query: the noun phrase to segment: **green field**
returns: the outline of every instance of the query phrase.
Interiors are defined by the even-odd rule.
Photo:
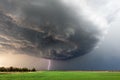
[[[31,72],[27,73],[0,73],[0,80],[120,80],[120,72],[89,72],[73,71],[66,71],[68,72],[62,71],[44,71],[40,72],[33,72],[29,73]]]

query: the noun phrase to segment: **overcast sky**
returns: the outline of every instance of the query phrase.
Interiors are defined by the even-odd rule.
[[[88,9],[92,10],[93,13],[98,15],[103,18],[108,22],[108,32],[104,37],[104,41],[103,39],[98,47],[97,45],[97,48],[91,52],[83,56],[73,59],[65,61],[51,61],[51,67],[49,67],[53,70],[60,69],[65,70],[63,69],[72,70],[70,69],[75,70],[120,70],[120,63],[119,65],[120,57],[120,38],[119,34],[120,34],[120,14],[120,10],[119,12],[120,6],[120,1],[118,0],[80,0],[84,2],[79,4],[86,4],[81,6],[83,9]],[[0,54],[0,66],[10,66],[27,67],[34,67],[38,69],[47,69],[48,64],[48,60],[38,58],[27,55],[19,54],[12,54],[15,53],[11,51],[9,54],[3,53],[5,54]],[[87,5],[87,8],[86,7]]]

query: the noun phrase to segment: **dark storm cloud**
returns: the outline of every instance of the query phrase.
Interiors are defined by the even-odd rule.
[[[63,60],[72,58],[80,56],[89,52],[94,49],[94,48],[97,44],[99,40],[102,36],[104,31],[100,29],[101,25],[100,27],[97,23],[91,21],[91,20],[85,18],[80,14],[80,16],[77,16],[76,10],[74,10],[73,6],[69,5],[69,6],[62,2],[62,1],[52,0],[6,0],[1,0],[0,2],[6,4],[6,6],[1,4],[2,8],[3,6],[2,10],[6,11],[4,13],[0,13],[0,40],[0,44],[2,48],[11,49],[15,50],[19,53],[24,53],[29,55],[33,55],[39,57],[47,58],[50,59]],[[8,7],[11,6],[11,8],[7,11]],[[83,12],[81,11],[78,12],[81,13]],[[13,17],[13,16],[17,16],[18,17]],[[9,16],[6,14],[10,14]]]

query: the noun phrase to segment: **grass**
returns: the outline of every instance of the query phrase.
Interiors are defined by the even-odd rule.
[[[44,71],[40,72],[36,72],[26,73],[28,72],[24,73],[0,73],[0,80],[120,80],[120,72],[89,72],[73,71],[66,71],[68,72],[62,71]]]

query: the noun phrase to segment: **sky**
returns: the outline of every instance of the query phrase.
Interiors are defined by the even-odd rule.
[[[90,46],[90,48],[86,48],[86,50],[90,50],[87,54],[85,52],[85,54],[73,59],[60,61],[56,60],[42,59],[44,58],[36,57],[38,56],[37,52],[36,55],[32,55],[30,54],[32,53],[24,51],[26,52],[23,54],[16,54],[16,51],[10,49],[6,50],[3,53],[1,50],[0,59],[0,66],[6,66],[27,67],[31,68],[34,67],[38,69],[39,70],[43,70],[43,69],[47,70],[49,64],[50,70],[120,70],[120,63],[119,65],[120,57],[120,51],[119,46],[120,48],[119,38],[120,40],[119,33],[119,26],[120,14],[119,16],[120,10],[119,12],[120,6],[120,1],[118,0],[74,0],[68,1],[70,0],[63,0],[66,4],[67,5],[71,7],[71,4],[77,14],[83,17],[81,17],[76,20],[80,21],[81,25],[84,30],[87,30],[86,26],[91,33],[91,31],[92,31],[95,33],[92,33],[88,36],[94,37],[92,39],[86,38],[86,39],[90,41],[89,43],[91,43],[91,41],[89,40],[95,40],[97,39],[97,44],[96,42],[93,44],[98,45],[93,47],[92,46],[92,51]],[[37,11],[39,10],[33,11],[37,13],[37,14],[30,14],[29,15],[26,11],[27,9],[29,13],[29,7],[31,10],[31,6],[29,6],[21,8],[21,6],[22,0],[19,7],[22,9],[23,13],[22,15],[25,16],[27,20],[28,19],[27,17],[31,18],[31,19],[30,21],[34,22],[34,20],[37,24],[37,21],[40,19],[32,19],[35,18],[41,12]],[[61,43],[62,47],[64,47],[68,50],[72,48],[73,48],[74,51],[74,47],[71,43],[71,45],[65,44],[68,46],[65,46],[62,44]],[[68,31],[69,34],[68,35],[62,34],[59,32],[56,34],[65,35],[62,37],[72,35],[74,34],[74,30],[72,31]],[[13,14],[16,16],[18,17],[21,15],[20,12],[18,11],[11,13],[12,14],[12,18],[14,17]],[[52,21],[56,23],[57,24],[61,24],[56,21],[56,19],[49,19]],[[60,16],[68,14],[63,12],[62,13],[62,8],[61,10],[61,14],[58,15]],[[70,22],[73,22],[74,24],[74,18],[71,18]],[[39,3],[33,2],[33,4],[38,5],[39,5]],[[48,58],[57,59],[55,58],[50,56],[46,58]],[[50,47],[54,47],[55,44],[51,45],[48,46]],[[67,19],[63,22],[67,22],[69,20],[66,18],[63,19]],[[50,48],[46,47],[45,46],[45,50],[47,50]],[[32,45],[33,46],[35,45],[31,43],[32,44],[26,45],[28,46]],[[60,46],[55,49],[59,50]],[[86,21],[87,23],[88,21],[89,25],[86,25]],[[98,34],[94,36],[90,36],[94,34]],[[25,36],[25,40],[31,41],[27,39]],[[17,15],[16,14],[16,12],[20,13]],[[79,14],[80,11],[83,14]],[[75,31],[77,29],[79,29],[75,27]],[[19,45],[18,43],[18,45],[23,47],[23,45]],[[55,9],[51,9],[54,11],[54,10],[57,11]],[[51,2],[55,2],[52,0],[51,0]],[[92,26],[94,27],[91,27],[89,28],[89,26]],[[41,53],[44,53],[44,51],[42,48],[43,52]],[[91,46],[91,44],[86,44],[89,45]],[[93,31],[96,31],[97,29],[97,32],[95,32]],[[47,13],[45,16],[48,15]],[[62,58],[57,57],[60,59]],[[55,4],[57,4],[56,1]],[[13,36],[12,36],[13,38],[15,37]],[[70,16],[72,15],[71,13]],[[30,16],[33,15],[32,17]],[[79,37],[82,38],[84,37]],[[101,39],[98,38],[100,37]],[[14,38],[17,39],[19,38]],[[70,46],[72,47],[67,47]],[[41,1],[43,0],[39,0]],[[90,19],[90,23],[89,21]]]

